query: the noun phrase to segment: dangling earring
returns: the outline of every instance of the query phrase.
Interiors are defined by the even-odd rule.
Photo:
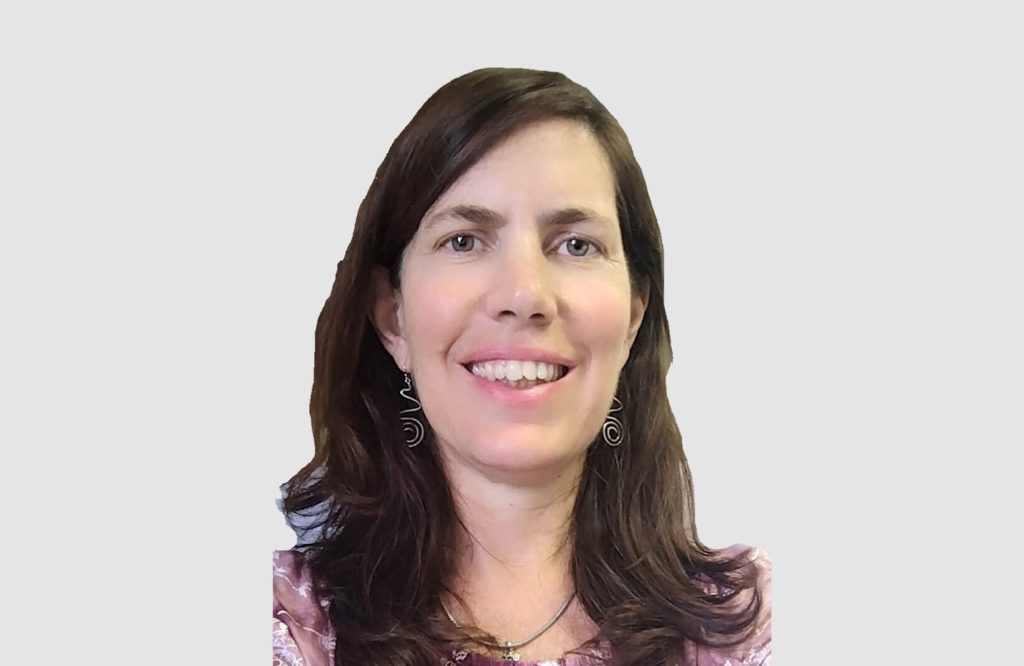
[[[400,411],[403,430],[405,434],[408,448],[413,448],[420,444],[423,440],[425,431],[423,423],[415,416],[406,416],[406,414],[412,414],[421,411],[421,404],[418,399],[412,396],[413,389],[410,375],[403,371],[406,387],[400,390],[400,395],[413,403],[415,405]]]
[[[611,415],[622,410],[623,406],[617,396],[613,396],[613,403],[608,415],[602,427],[602,435],[606,445],[613,447],[617,447],[623,443],[623,433],[622,422],[617,418]]]

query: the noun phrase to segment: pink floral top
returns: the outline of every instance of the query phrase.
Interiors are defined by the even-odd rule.
[[[273,666],[335,666],[334,655],[335,641],[326,610],[327,601],[315,599],[311,577],[301,552],[291,550],[274,552],[274,573]],[[759,572],[759,584],[764,600],[762,614],[758,620],[755,632],[747,642],[732,648],[714,649],[687,641],[684,652],[687,656],[679,666],[771,666],[771,562],[767,554],[757,549],[749,549]],[[508,666],[516,662],[521,666],[589,666],[593,663],[586,656],[568,655],[554,660],[512,662],[458,650],[438,666]],[[729,555],[748,550],[746,546],[737,545],[724,550]],[[337,666],[348,666],[339,662]]]

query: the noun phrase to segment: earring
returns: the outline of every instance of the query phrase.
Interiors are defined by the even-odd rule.
[[[403,430],[405,434],[408,448],[413,448],[419,445],[423,440],[425,431],[423,423],[415,416],[406,416],[406,414],[412,414],[421,411],[421,404],[417,398],[412,395],[413,388],[410,375],[403,371],[406,387],[400,390],[400,395],[415,404],[405,409],[400,412]]]
[[[622,422],[611,414],[619,412],[624,408],[617,396],[613,396],[613,403],[608,415],[602,427],[602,435],[606,445],[613,447],[617,447],[623,443],[623,433]]]

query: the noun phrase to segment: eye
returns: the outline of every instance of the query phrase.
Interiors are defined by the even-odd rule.
[[[457,234],[445,240],[444,245],[449,246],[457,253],[463,253],[470,252],[475,246],[476,237],[468,234]]]
[[[586,239],[574,236],[567,239],[563,242],[569,250],[570,255],[579,257],[588,256],[590,248],[594,248],[594,243]]]

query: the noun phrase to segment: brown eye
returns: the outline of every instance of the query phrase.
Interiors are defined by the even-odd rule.
[[[458,253],[462,253],[471,251],[475,244],[475,237],[467,234],[458,234],[448,239],[446,243],[450,244],[453,250]]]
[[[590,242],[584,239],[576,237],[567,239],[566,243],[570,254],[574,256],[586,256],[591,246]]]

